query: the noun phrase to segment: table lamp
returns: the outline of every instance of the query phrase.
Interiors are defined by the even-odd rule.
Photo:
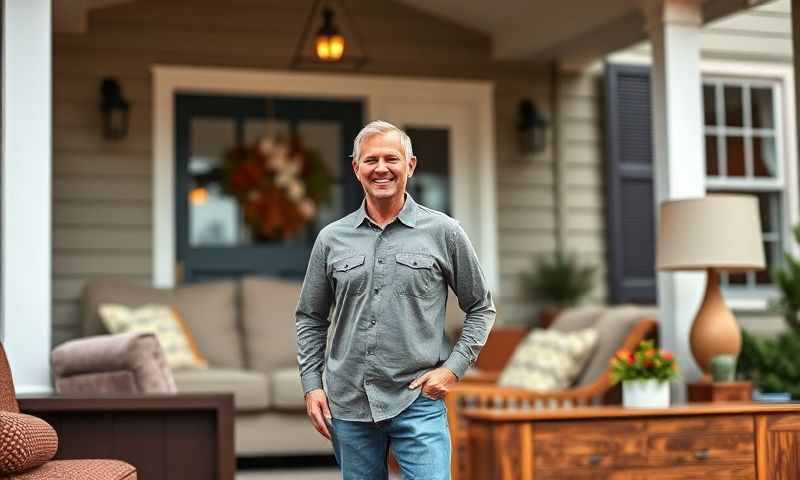
[[[764,269],[765,261],[757,196],[747,195],[717,194],[701,198],[667,201],[661,203],[657,243],[657,269],[667,271],[682,271],[703,270],[707,272],[707,282],[704,298],[691,327],[690,338],[691,351],[697,363],[706,375],[710,372],[711,359],[718,354],[739,354],[741,347],[741,334],[732,312],[726,305],[719,286],[719,271],[736,273]]]

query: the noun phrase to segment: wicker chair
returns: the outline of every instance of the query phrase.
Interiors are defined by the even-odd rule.
[[[445,398],[453,448],[452,455],[452,471],[454,480],[468,480],[471,469],[467,452],[471,440],[467,420],[460,414],[470,408],[516,409],[522,408],[543,409],[621,403],[620,387],[611,385],[609,361],[615,351],[622,348],[633,349],[642,339],[656,337],[658,324],[653,310],[627,306],[608,309],[588,308],[566,312],[557,319],[551,328],[568,332],[594,324],[600,333],[600,341],[591,360],[572,388],[555,391],[532,391],[518,388],[500,387],[495,384],[501,370],[481,370],[466,377],[458,384],[454,386]],[[487,340],[488,351],[484,350],[481,354],[492,352],[491,359],[482,363],[497,366],[497,356],[508,359],[510,353],[501,354],[498,344],[504,345],[511,352],[524,337],[524,331],[505,329],[497,332],[499,337]],[[480,356],[476,366],[481,367]]]
[[[135,480],[137,476],[135,468],[124,462],[112,460],[50,460],[56,453],[58,446],[57,434],[49,424],[39,418],[20,413],[17,402],[11,373],[3,346],[0,343],[0,478],[10,478],[20,480],[42,480],[46,479],[75,480]]]

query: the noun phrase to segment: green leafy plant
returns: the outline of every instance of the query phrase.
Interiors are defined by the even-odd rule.
[[[596,268],[591,266],[581,266],[575,255],[558,252],[553,255],[539,256],[535,261],[533,271],[523,274],[523,281],[532,298],[552,306],[562,308],[574,305],[591,292],[594,286]]]
[[[610,361],[612,382],[615,384],[622,381],[633,380],[643,380],[654,379],[660,381],[668,381],[676,377],[678,372],[678,367],[673,355],[670,351],[656,348],[653,340],[643,340],[633,352],[626,350],[619,350]]]
[[[800,293],[800,259],[789,253],[784,253],[784,263],[773,271],[773,278],[778,287],[781,292],[781,297],[777,304],[781,310],[788,326],[795,331],[800,330]],[[795,241],[800,243],[800,225],[796,225],[793,230]]]
[[[800,331],[792,329],[772,338],[755,336],[742,329],[742,347],[737,366],[737,377],[750,380],[760,390],[767,393],[784,392],[790,393],[793,399],[800,399]]]

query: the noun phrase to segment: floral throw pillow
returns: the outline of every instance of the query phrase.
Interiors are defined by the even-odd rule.
[[[142,332],[153,333],[159,341],[169,367],[173,369],[198,368],[207,368],[207,361],[199,352],[188,327],[175,309],[167,305],[150,304],[135,308],[117,304],[101,304],[98,308],[99,315],[104,325],[110,333]]]
[[[598,340],[598,333],[594,327],[570,332],[563,332],[552,330],[533,330],[518,346],[507,365],[503,370],[498,381],[499,386],[518,387],[533,390],[556,390],[570,387],[590,356]]]

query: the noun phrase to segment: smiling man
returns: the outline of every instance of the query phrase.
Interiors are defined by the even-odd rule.
[[[496,318],[494,305],[474,249],[460,225],[449,216],[417,204],[405,190],[417,164],[408,135],[388,122],[376,121],[365,126],[354,140],[352,168],[366,195],[361,208],[324,228],[315,241],[296,312],[298,358],[308,414],[315,428],[331,441],[345,480],[387,478],[387,452],[391,448],[406,478],[431,480],[450,479],[450,442],[443,396],[475,360]],[[461,309],[466,312],[461,337],[451,350],[444,331],[448,286],[456,293]]]

